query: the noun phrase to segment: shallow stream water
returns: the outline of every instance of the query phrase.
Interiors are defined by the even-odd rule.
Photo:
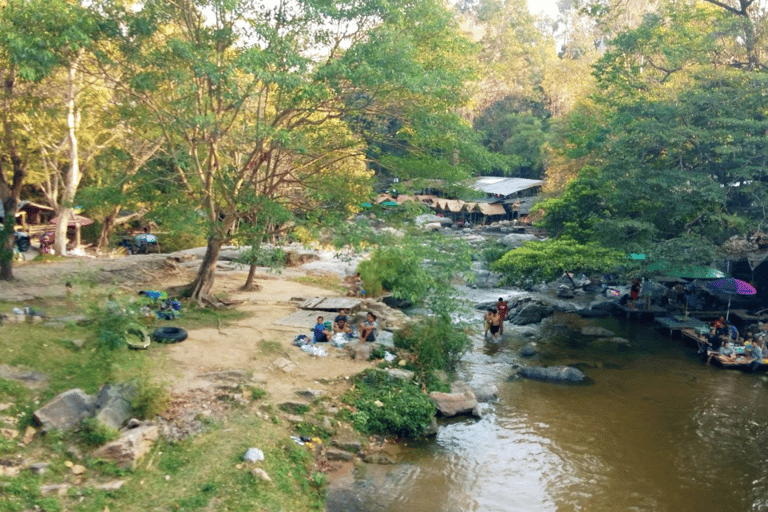
[[[768,511],[768,386],[760,376],[706,366],[684,342],[659,333],[649,324],[608,319],[590,322],[610,329],[631,342],[629,347],[597,342],[570,344],[567,339],[555,349],[559,362],[586,362],[587,385],[568,386],[509,378],[523,339],[515,328],[506,327],[510,338],[498,346],[478,339],[463,363],[458,376],[474,386],[497,385],[499,400],[483,406],[483,419],[460,418],[441,423],[437,437],[403,448],[402,460],[395,466],[366,465],[365,472],[335,482],[328,493],[328,512],[611,511]]]

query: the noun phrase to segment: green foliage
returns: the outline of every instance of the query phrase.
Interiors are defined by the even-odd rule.
[[[392,378],[384,371],[372,369],[364,372],[355,377],[355,387],[344,398],[358,409],[352,416],[354,428],[363,433],[390,435],[405,438],[416,438],[424,433],[436,412],[434,404],[420,389],[417,385]]]
[[[435,312],[454,311],[448,304],[451,278],[460,273],[469,273],[471,266],[471,250],[468,245],[453,238],[449,239],[439,236],[410,237],[406,236],[397,244],[377,247],[368,259],[359,264],[358,269],[364,282],[367,295],[372,296],[378,295],[384,289],[391,291],[393,296],[406,299],[415,303],[424,303]]]
[[[262,388],[254,386],[252,386],[249,388],[251,395],[252,402],[253,401],[257,401],[263,398],[268,395],[267,391]]]
[[[307,405],[302,404],[294,407],[290,407],[286,405],[282,404],[279,407],[282,411],[301,415],[305,414],[310,411],[311,408]]]
[[[170,394],[167,388],[164,384],[153,381],[145,366],[139,378],[135,380],[136,390],[136,395],[131,404],[131,411],[138,419],[148,419],[152,420],[165,411],[170,403]]]
[[[567,271],[590,273],[608,271],[625,261],[626,253],[619,251],[602,247],[594,243],[581,244],[571,239],[563,238],[534,242],[528,242],[523,247],[510,251],[492,266],[492,269],[503,273],[509,283],[528,284],[551,281]]]
[[[445,315],[427,317],[404,327],[395,334],[395,346],[409,351],[416,355],[418,368],[422,374],[427,375],[436,370],[452,371],[462,356],[471,347],[471,341],[464,330],[452,322],[450,317]]]
[[[481,258],[489,265],[495,262],[501,258],[510,249],[506,245],[499,243],[495,243],[487,247],[483,248]]]
[[[113,428],[103,424],[95,418],[85,418],[81,423],[78,432],[80,437],[86,445],[93,447],[99,447],[120,437],[120,432]]]

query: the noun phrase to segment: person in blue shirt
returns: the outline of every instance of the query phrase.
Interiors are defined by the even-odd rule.
[[[317,316],[317,323],[314,327],[314,342],[328,342],[332,334],[326,327],[324,323],[324,316]]]
[[[751,366],[751,371],[754,372],[759,368],[762,363],[763,359],[763,352],[758,341],[755,339],[753,339],[751,348],[750,352],[752,357]]]

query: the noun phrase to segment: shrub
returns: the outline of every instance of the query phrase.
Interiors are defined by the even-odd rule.
[[[422,322],[409,325],[395,333],[394,346],[410,351],[416,356],[420,373],[427,373],[434,370],[453,370],[463,354],[471,346],[471,341],[465,332],[451,322],[450,318],[446,315],[425,318]]]
[[[80,425],[79,434],[84,443],[93,447],[97,447],[117,439],[120,437],[120,432],[112,427],[103,424],[95,418],[85,418]]]
[[[423,434],[430,424],[436,410],[432,401],[417,385],[390,377],[386,372],[371,369],[359,374],[356,378],[355,388],[349,392],[346,399],[356,407],[357,411],[352,415],[353,425],[356,430],[368,434],[392,435],[403,438],[415,438]]]
[[[152,382],[148,374],[144,374],[137,382],[137,393],[131,405],[131,409],[134,415],[140,419],[151,419],[164,412],[170,402],[170,395],[166,389],[165,385]]]

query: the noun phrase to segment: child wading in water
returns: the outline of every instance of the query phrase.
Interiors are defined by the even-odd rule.
[[[489,329],[495,341],[499,341],[500,329],[500,324],[501,322],[500,317],[496,309],[492,309],[488,311],[487,320],[489,325]]]

